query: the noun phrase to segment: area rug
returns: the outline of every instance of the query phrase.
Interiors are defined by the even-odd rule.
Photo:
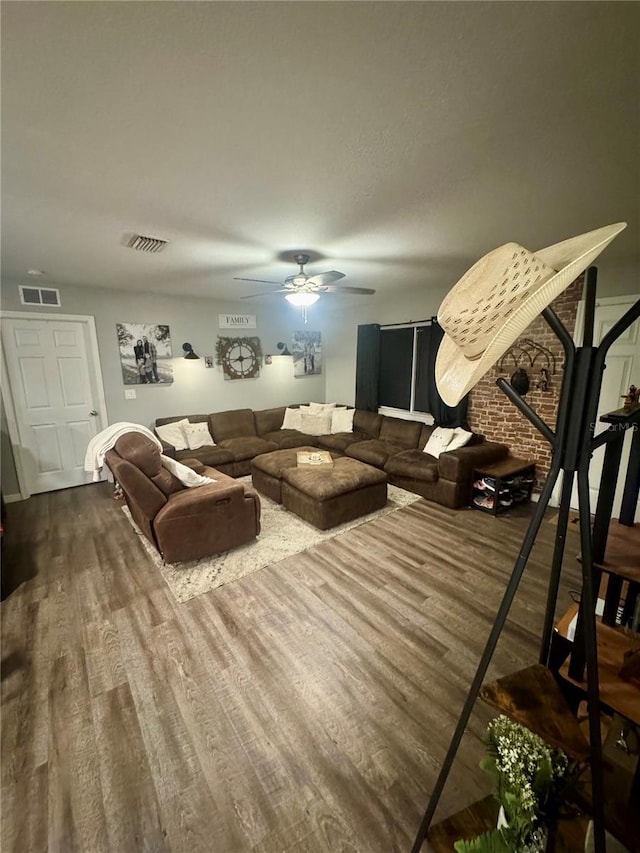
[[[307,550],[317,544],[365,523],[390,513],[419,500],[420,496],[393,486],[388,486],[388,502],[382,509],[325,531],[319,530],[261,494],[261,532],[257,539],[250,543],[219,555],[194,561],[170,564],[165,562],[134,523],[127,507],[123,506],[123,511],[138,534],[147,552],[158,567],[177,601],[183,602],[236,580],[292,555]],[[251,486],[251,477],[237,480],[244,485]]]

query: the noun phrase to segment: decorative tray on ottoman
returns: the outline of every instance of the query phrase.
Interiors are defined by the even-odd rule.
[[[297,453],[297,466],[300,467],[306,466],[313,467],[333,467],[333,460],[330,453],[327,451],[302,451]]]

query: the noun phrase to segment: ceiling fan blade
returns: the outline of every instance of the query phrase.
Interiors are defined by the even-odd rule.
[[[270,291],[266,291],[262,293],[253,294],[245,296],[239,297],[242,299],[249,299],[258,297],[266,295],[269,295],[281,293],[289,293],[292,291],[288,288],[282,288]]]
[[[249,278],[244,278],[234,277],[234,280],[245,281],[260,283],[266,283],[280,285],[283,283],[280,281],[276,282],[267,280],[261,280]]]
[[[376,292],[374,289],[345,286],[327,286],[319,289],[318,292],[323,293],[355,293],[363,295],[370,295]]]
[[[308,278],[306,284],[322,285],[329,284],[342,278],[346,275],[338,271],[332,270],[315,275]]]

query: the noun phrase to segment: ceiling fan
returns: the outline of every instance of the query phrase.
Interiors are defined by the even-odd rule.
[[[278,289],[269,291],[266,293],[284,293],[286,299],[295,305],[304,307],[314,304],[319,298],[322,293],[355,293],[363,295],[369,295],[375,293],[374,289],[345,286],[336,287],[333,283],[345,277],[344,273],[334,270],[329,271],[310,276],[304,272],[304,266],[309,262],[309,255],[298,253],[292,258],[300,268],[298,273],[288,276],[281,282],[235,277],[235,280],[269,284],[281,285]],[[254,298],[265,294],[254,294],[243,298]]]

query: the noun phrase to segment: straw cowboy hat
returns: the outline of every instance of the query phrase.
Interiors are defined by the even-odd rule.
[[[481,258],[455,285],[442,302],[437,318],[445,333],[437,354],[435,370],[436,383],[441,397],[448,406],[455,406],[493,366],[537,316],[584,271],[612,240],[626,227],[626,223],[616,223],[564,241],[534,253],[516,243],[507,243]]]

